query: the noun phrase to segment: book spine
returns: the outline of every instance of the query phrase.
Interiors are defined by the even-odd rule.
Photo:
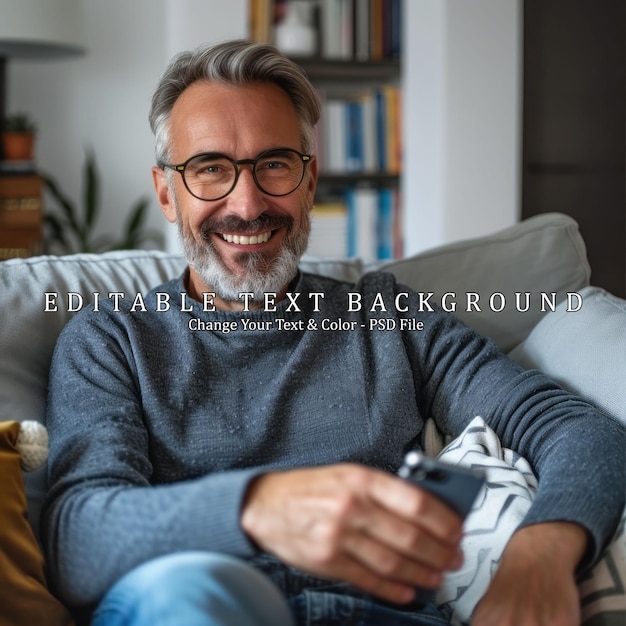
[[[307,253],[312,256],[324,258],[346,258],[348,249],[348,220],[346,204],[343,200],[327,200],[329,201],[316,203],[311,212],[311,231]]]
[[[346,201],[348,208],[348,256],[369,260],[376,259],[378,251],[377,237],[378,221],[378,193],[377,189],[355,187],[346,191]]]
[[[345,138],[347,149],[347,157],[345,165],[345,170],[349,172],[360,172],[364,170],[363,147],[363,112],[361,103],[358,101],[348,101],[345,108],[346,120],[346,134]]]
[[[344,140],[346,133],[346,125],[345,102],[337,100],[328,100],[325,108],[324,141],[324,161],[326,165],[326,171],[330,173],[340,173],[345,171],[345,166],[347,158],[346,153],[346,144]]]
[[[40,177],[29,175],[0,176],[0,259],[29,256],[42,253],[42,181]]]
[[[379,189],[378,216],[377,259],[382,260],[393,259],[394,209],[393,205],[394,203],[394,192],[390,189]]]
[[[341,19],[342,11],[341,0],[321,0],[321,13],[322,57],[329,59],[342,59],[341,27],[342,29]]]

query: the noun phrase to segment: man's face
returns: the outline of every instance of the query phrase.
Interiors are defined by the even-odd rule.
[[[309,212],[312,205],[317,172],[314,158],[300,187],[286,196],[276,197],[264,193],[255,185],[250,165],[242,165],[237,185],[231,193],[220,200],[210,201],[199,200],[188,192],[180,175],[175,173],[171,188],[162,169],[153,168],[153,177],[159,201],[167,218],[177,222],[183,247],[190,264],[189,292],[200,300],[202,291],[215,291],[223,308],[239,308],[238,293],[252,291],[260,301],[263,292],[283,293],[296,272],[299,259],[306,248],[310,227]],[[277,147],[287,147],[301,151],[300,129],[296,113],[287,95],[278,87],[269,83],[257,83],[241,87],[199,80],[182,93],[173,108],[170,121],[170,143],[173,163],[180,163],[199,153],[218,152],[235,159],[252,159],[262,152]]]

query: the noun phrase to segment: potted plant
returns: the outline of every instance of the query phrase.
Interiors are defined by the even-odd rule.
[[[53,201],[53,212],[45,215],[46,236],[48,252],[53,253],[71,254],[77,252],[99,253],[111,250],[138,249],[147,244],[152,244],[159,248],[165,247],[162,233],[145,227],[149,202],[147,198],[140,198],[131,208],[124,225],[121,237],[117,239],[109,235],[94,237],[97,220],[101,212],[101,205],[99,199],[100,182],[94,154],[88,150],[84,167],[82,203],[77,203],[68,197],[60,188],[57,182],[50,176],[43,174],[44,186]]]
[[[16,113],[6,117],[3,126],[2,138],[3,158],[12,161],[16,160],[29,161],[33,159],[34,143],[36,132],[36,125],[26,113]]]

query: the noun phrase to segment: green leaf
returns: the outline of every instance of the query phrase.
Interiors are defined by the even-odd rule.
[[[45,187],[56,201],[59,205],[70,227],[77,236],[81,233],[81,229],[77,219],[76,210],[74,206],[70,200],[66,198],[59,188],[55,180],[48,176],[44,175],[42,177]]]
[[[65,227],[67,226],[67,222],[62,222],[57,216],[51,215],[44,215],[44,228],[48,228],[49,234],[48,239],[50,239],[52,243],[57,243],[65,253],[71,251],[71,246],[65,235]]]
[[[135,205],[131,211],[127,224],[126,231],[126,235],[133,235],[139,231],[145,218],[146,212],[149,202],[148,198],[141,198]]]
[[[85,168],[85,183],[84,196],[85,218],[85,234],[94,226],[99,210],[98,198],[99,192],[99,184],[94,154],[89,150],[87,157]]]
[[[67,252],[101,252],[117,249],[132,249],[141,247],[144,242],[155,242],[160,248],[164,248],[164,239],[161,233],[154,231],[145,231],[145,222],[150,201],[144,197],[140,198],[132,207],[124,224],[122,235],[118,241],[108,234],[93,239],[93,233],[100,210],[99,195],[100,186],[94,153],[89,149],[86,154],[86,160],[83,170],[83,203],[80,212],[75,206],[62,192],[53,178],[44,176],[44,181],[49,192],[60,208],[60,218],[49,216],[49,237]],[[73,235],[68,239],[67,234]]]

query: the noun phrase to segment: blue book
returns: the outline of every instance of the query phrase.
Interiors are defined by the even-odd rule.
[[[376,115],[376,141],[377,167],[378,171],[383,172],[387,171],[387,157],[386,122],[387,118],[386,109],[386,101],[384,93],[382,89],[375,89]]]
[[[377,232],[377,256],[379,260],[393,259],[394,221],[394,192],[390,189],[381,189],[379,192],[378,211]]]
[[[363,114],[361,102],[356,101],[348,101],[346,104],[346,129],[347,135],[346,140],[347,150],[346,159],[347,157],[346,168],[347,172],[358,172],[363,171],[364,167],[363,125]]]

